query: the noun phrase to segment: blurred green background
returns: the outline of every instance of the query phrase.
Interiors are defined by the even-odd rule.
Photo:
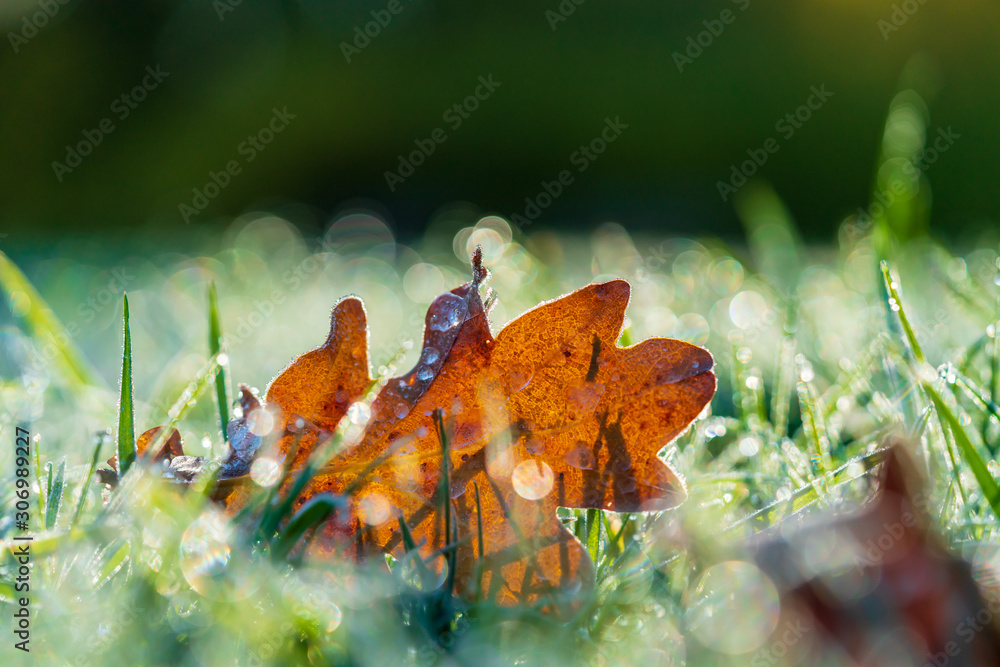
[[[887,108],[899,89],[912,86],[927,103],[929,135],[949,126],[962,137],[932,165],[934,232],[953,239],[994,221],[1000,66],[1000,8],[990,0],[875,0],[659,2],[608,3],[601,0],[486,3],[402,0],[388,13],[389,2],[108,0],[3,0],[0,13],[5,43],[0,48],[0,217],[5,246],[23,252],[107,230],[126,231],[128,239],[175,245],[220,232],[234,215],[257,208],[297,208],[286,215],[308,234],[322,233],[334,213],[360,199],[383,213],[402,240],[420,235],[443,205],[462,200],[510,219],[566,168],[575,178],[540,216],[535,227],[587,228],[612,219],[635,231],[731,235],[742,233],[731,201],[722,201],[716,184],[772,137],[780,147],[757,171],[785,201],[806,239],[832,241],[841,221],[869,203]],[[390,189],[384,175],[439,127],[447,137],[412,175]],[[583,173],[571,164],[571,154],[599,135],[608,116],[629,126]],[[806,102],[812,86],[824,86],[834,95],[789,137],[776,129],[777,122]],[[233,159],[240,172],[186,223],[181,208]],[[275,107],[295,116],[250,163],[240,145],[268,125]],[[53,162],[68,164],[67,149],[92,136],[106,117],[114,127],[72,171],[58,174]],[[456,126],[444,113],[476,92],[479,76],[501,84]],[[120,97],[149,79],[147,67],[168,73],[126,109]],[[374,19],[386,22],[365,45],[355,33]],[[677,53],[695,55],[679,72]],[[690,48],[689,37],[708,46]]]

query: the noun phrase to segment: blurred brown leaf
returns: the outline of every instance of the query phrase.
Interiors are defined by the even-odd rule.
[[[779,587],[784,622],[777,627],[819,629],[795,648],[782,646],[811,664],[821,656],[837,655],[844,664],[865,665],[906,664],[990,667],[1000,664],[1000,633],[997,626],[1000,596],[987,597],[973,578],[971,565],[945,547],[934,532],[928,516],[928,497],[923,488],[922,478],[902,443],[887,450],[875,496],[859,513],[847,516],[822,514],[800,530],[782,529],[783,538],[763,543],[758,550],[758,562]]]

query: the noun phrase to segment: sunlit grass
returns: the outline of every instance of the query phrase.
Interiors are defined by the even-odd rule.
[[[117,265],[77,273],[63,283],[49,274],[54,257],[0,258],[0,279],[14,320],[3,328],[2,438],[12,442],[16,425],[32,432],[32,651],[43,664],[307,664],[562,663],[746,664],[767,645],[778,614],[773,585],[745,556],[744,540],[807,510],[835,508],[865,498],[889,435],[909,441],[929,474],[929,504],[945,541],[988,573],[999,565],[980,547],[997,542],[999,524],[1000,354],[996,238],[951,250],[920,234],[908,239],[892,216],[913,215],[927,197],[914,197],[871,221],[848,218],[836,245],[806,248],[797,238],[795,223],[774,192],[748,187],[736,204],[747,229],[746,243],[637,236],[611,223],[586,236],[521,233],[499,217],[444,215],[425,238],[401,244],[377,216],[357,213],[339,218],[321,239],[305,238],[292,223],[268,213],[237,219],[223,239],[196,252],[114,260]],[[330,308],[345,293],[364,298],[370,323],[373,371],[385,378],[416,363],[425,308],[437,295],[469,280],[468,257],[476,245],[482,246],[496,299],[493,332],[524,310],[589,282],[614,277],[629,279],[633,289],[622,345],[653,336],[678,337],[707,347],[715,355],[720,390],[697,424],[661,453],[686,479],[690,498],[677,510],[651,515],[559,510],[595,561],[595,592],[557,600],[562,616],[531,608],[503,608],[485,596],[462,600],[449,594],[449,569],[409,557],[369,563],[305,561],[301,543],[342,501],[321,498],[294,514],[272,478],[239,521],[228,522],[208,499],[208,484],[183,494],[136,461],[112,494],[94,484],[95,466],[116,452],[124,464],[136,434],[160,424],[180,429],[187,453],[210,458],[222,451],[235,382],[262,389],[289,360],[326,339]],[[15,534],[13,483],[2,485],[0,607],[10,608],[15,598],[15,563],[7,547]],[[129,302],[106,296],[109,272],[124,266]],[[300,488],[321,461],[300,472],[281,470]],[[12,446],[0,452],[6,481],[13,481]]]

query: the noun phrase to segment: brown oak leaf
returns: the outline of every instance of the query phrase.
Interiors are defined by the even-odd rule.
[[[437,298],[427,310],[420,360],[408,374],[388,380],[373,400],[364,432],[327,461],[295,502],[296,508],[320,493],[342,494],[351,486],[350,514],[324,524],[310,547],[314,556],[345,552],[360,558],[383,551],[403,555],[399,517],[406,521],[421,554],[427,558],[446,543],[441,497],[442,445],[434,420],[439,409],[448,445],[449,499],[458,546],[455,577],[458,592],[470,594],[479,583],[473,575],[481,561],[483,590],[502,604],[533,603],[559,590],[571,592],[592,585],[593,568],[585,549],[557,517],[556,507],[595,508],[627,512],[662,510],[677,506],[687,495],[682,481],[657,453],[689,426],[712,398],[716,384],[710,352],[685,342],[654,337],[627,348],[617,347],[630,294],[629,283],[619,280],[589,285],[528,311],[492,336],[478,288],[486,275],[478,252],[473,262],[474,279]],[[294,467],[302,464],[370,387],[366,316],[360,300],[349,296],[336,306],[327,342],[293,361],[269,386],[263,407],[273,416],[279,456],[294,452]],[[231,512],[239,507],[245,494],[226,501]],[[484,554],[479,554],[480,515]]]
[[[153,462],[163,462],[168,464],[176,458],[184,456],[181,435],[176,429],[172,429],[168,437],[150,457]],[[157,438],[164,426],[157,426],[143,432],[136,440],[136,455],[138,459],[144,457]],[[118,454],[116,453],[106,461],[112,469],[100,469],[96,470],[98,480],[102,483],[113,487],[117,486],[119,477]]]

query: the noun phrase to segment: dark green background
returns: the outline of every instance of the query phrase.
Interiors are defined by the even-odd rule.
[[[15,55],[6,33],[20,30],[22,17],[38,11],[36,2],[6,0],[0,14],[5,38],[0,46],[0,225],[14,245],[117,229],[170,238],[211,233],[248,208],[300,201],[314,208],[301,224],[321,230],[334,210],[359,197],[384,205],[401,236],[418,234],[438,207],[460,199],[506,216],[524,209],[524,199],[569,166],[569,154],[598,134],[606,116],[618,116],[631,127],[540,217],[539,226],[579,229],[613,218],[633,229],[730,234],[740,231],[731,203],[721,202],[715,183],[775,132],[775,122],[804,102],[812,85],[824,84],[835,96],[759,170],[788,205],[807,238],[831,239],[842,218],[868,202],[886,110],[906,69],[930,108],[930,129],[952,126],[962,137],[928,172],[934,195],[932,228],[947,235],[995,220],[1000,90],[1000,11],[993,0],[927,0],[899,30],[884,40],[876,21],[889,18],[895,3],[885,0],[752,1],[745,12],[732,2],[627,2],[587,0],[553,31],[544,13],[559,2],[478,3],[432,0],[401,0],[405,9],[348,65],[339,45],[387,2],[244,1],[220,19],[211,2],[81,0],[69,3]],[[177,207],[237,154],[237,144],[266,124],[274,107],[285,107],[298,118],[189,225],[184,224]],[[419,139],[444,126],[442,112],[474,91],[478,75],[491,75],[503,85],[393,194],[383,175]],[[110,113],[111,102],[140,82],[146,67],[159,65],[171,75],[60,184],[51,165]],[[738,16],[681,74],[671,55],[728,7]]]

